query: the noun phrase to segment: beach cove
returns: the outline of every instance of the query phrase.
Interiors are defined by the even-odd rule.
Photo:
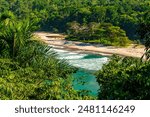
[[[110,56],[114,54],[122,56],[135,57],[140,58],[144,53],[144,48],[145,50],[144,46],[137,46],[133,44],[129,45],[131,46],[125,47],[119,47],[109,46],[105,46],[101,44],[92,44],[80,42],[75,41],[71,41],[65,40],[65,35],[61,34],[50,33],[46,32],[36,32],[34,33],[38,38],[39,36],[39,39],[43,41],[49,45],[50,45],[56,48],[68,50],[72,51],[76,51],[79,52],[77,51],[84,53],[90,53],[104,55]]]
[[[43,41],[49,45],[52,46],[54,51],[57,52],[58,56],[58,59],[62,59],[66,61],[71,65],[80,69],[75,73],[73,75],[74,79],[73,85],[74,89],[79,90],[88,90],[90,95],[94,96],[98,96],[99,86],[96,80],[94,73],[102,68],[103,64],[106,64],[108,61],[108,56],[115,54],[123,56],[127,56],[140,58],[143,55],[144,51],[144,47],[140,47],[136,48],[132,46],[125,48],[121,48],[110,46],[104,46],[100,44],[92,44],[65,40],[65,35],[60,34],[56,34],[43,32],[36,32],[35,35],[39,37],[39,39]]]

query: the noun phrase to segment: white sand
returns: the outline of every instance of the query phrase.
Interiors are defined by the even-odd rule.
[[[128,47],[124,48],[117,47],[111,46],[104,46],[100,44],[91,44],[79,42],[72,41],[68,41],[64,39],[65,37],[65,36],[61,34],[57,34],[42,32],[36,32],[35,35],[37,36],[42,40],[47,43],[47,44],[56,46],[60,48],[69,49],[74,51],[78,50],[77,51],[81,50],[82,51],[87,51],[93,53],[97,52],[95,53],[99,54],[110,55],[115,54],[123,56],[127,56],[136,57],[140,58],[144,53],[144,46],[141,46],[135,47],[135,45],[132,45]]]

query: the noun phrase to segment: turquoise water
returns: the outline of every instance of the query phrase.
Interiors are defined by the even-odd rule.
[[[87,93],[93,96],[97,96],[99,88],[99,86],[97,82],[96,81],[95,74],[94,76],[93,72],[84,70],[83,69],[79,69],[76,73],[73,74],[74,79],[75,77],[74,85],[74,89],[79,90],[88,90],[89,92]]]
[[[54,51],[56,51],[58,55],[58,58],[66,60],[69,64],[78,68],[80,69],[75,73],[74,72],[73,76],[75,79],[73,83],[74,87],[74,89],[79,90],[89,90],[89,94],[95,96],[97,95],[99,88],[99,86],[97,82],[95,77],[94,72],[100,69],[101,69],[103,64],[107,63],[108,59],[107,57],[93,54],[88,54],[76,52],[66,51],[67,50],[54,49]]]

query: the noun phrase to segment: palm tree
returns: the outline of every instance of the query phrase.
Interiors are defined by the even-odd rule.
[[[29,41],[32,36],[32,32],[37,28],[35,25],[36,24],[35,20],[30,21],[29,19],[18,20],[17,17],[16,19],[12,12],[6,12],[1,15],[0,20],[2,21],[0,25],[0,45],[1,47],[0,56],[4,50],[8,52],[9,53],[9,57],[15,58],[13,57],[17,56],[17,52],[20,51],[21,48]],[[4,52],[3,54],[5,54]]]

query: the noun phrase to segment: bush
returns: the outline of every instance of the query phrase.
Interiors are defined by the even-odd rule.
[[[78,99],[93,99],[92,97],[84,95],[81,96],[81,94],[73,89],[72,82],[73,78],[71,76],[72,72],[76,69],[74,69],[63,61],[56,59],[56,54],[50,50],[52,49],[46,45],[43,45],[37,42],[30,42],[26,47],[22,48],[22,50],[16,58],[15,59],[0,59],[0,99],[10,100],[15,99],[24,100],[29,100],[33,99],[40,100],[60,100],[65,99],[69,100]]]
[[[149,92],[150,86],[150,71],[149,73],[150,67],[150,62],[142,62],[138,59],[134,58],[127,58],[129,57],[122,58],[117,56],[113,56],[110,60],[109,63],[103,66],[102,70],[98,71],[97,76],[97,80],[100,86],[99,96],[99,99],[150,99],[150,90]]]
[[[70,38],[70,40],[74,40],[74,39],[82,41],[91,43],[92,42],[100,43],[105,45],[122,46],[126,46],[131,43],[130,42],[124,30],[120,29],[120,27],[116,26],[111,25],[113,24],[107,23],[101,23],[91,22],[88,24],[84,24],[82,25],[76,22],[72,22],[67,26],[69,26],[68,33],[69,31],[69,36],[67,37],[68,41]]]

